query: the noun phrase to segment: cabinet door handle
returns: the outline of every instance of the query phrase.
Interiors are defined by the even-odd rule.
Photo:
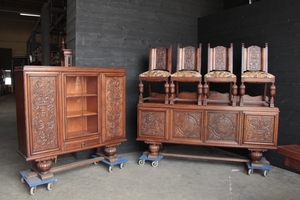
[[[82,148],[86,147],[86,143],[82,143],[81,147],[82,145]]]

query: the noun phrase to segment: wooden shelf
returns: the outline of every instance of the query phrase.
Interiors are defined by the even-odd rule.
[[[97,94],[87,93],[82,94],[84,93],[75,93],[73,94],[68,94],[67,93],[66,98],[71,98],[86,97],[90,97],[97,96]]]
[[[77,135],[74,137],[69,137],[68,139],[80,137],[93,135],[97,135],[99,133],[96,131],[86,130],[83,130],[79,131],[75,131],[66,133],[69,135]]]
[[[91,116],[98,115],[98,114],[97,112],[89,111],[83,110],[85,111],[79,110],[81,111],[68,111],[67,114],[67,118],[79,117],[86,116]]]

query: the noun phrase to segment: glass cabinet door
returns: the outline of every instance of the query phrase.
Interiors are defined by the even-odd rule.
[[[94,134],[98,134],[98,126],[99,128],[98,119],[98,76],[80,76],[69,75],[65,76],[66,90],[65,104],[66,108],[66,139],[68,139],[90,135]]]

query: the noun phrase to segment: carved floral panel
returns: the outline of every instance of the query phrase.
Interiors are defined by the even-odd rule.
[[[261,70],[261,48],[257,46],[250,46],[252,47],[248,47],[248,70],[252,71],[256,71]]]
[[[189,47],[185,47],[183,53],[184,51],[183,59],[184,65],[184,69],[189,70],[194,70],[195,64],[195,48],[191,46],[187,46]]]
[[[252,116],[246,115],[245,120],[244,142],[256,142],[269,143],[273,143],[274,131],[274,116]]]
[[[173,125],[174,132],[173,130],[172,137],[175,138],[189,138],[200,139],[201,123],[202,113],[200,112],[178,112],[174,111]]]
[[[208,113],[208,130],[207,139],[210,140],[215,140],[232,141],[236,141],[237,123],[237,114],[235,113],[229,113],[225,114],[221,113]]]
[[[166,114],[164,111],[160,112],[156,111],[157,112],[146,111],[142,111],[141,114],[141,120],[140,135],[147,136],[157,136],[162,137],[165,135],[166,127]]]
[[[124,133],[124,117],[121,111],[124,109],[125,98],[123,88],[124,90],[124,78],[122,77],[106,77],[106,110],[106,138],[107,140],[115,138],[122,137]]]
[[[156,59],[156,65],[155,69],[166,69],[166,48],[162,47],[157,47],[156,50],[156,54],[154,55]]]
[[[29,77],[29,81],[31,93],[30,103],[31,111],[31,115],[32,119],[27,120],[31,120],[32,138],[32,152],[34,153],[42,151],[47,150],[58,148],[58,135],[57,112],[57,77],[52,77]]]
[[[217,46],[216,48],[215,46],[214,62],[214,70],[226,70],[226,58],[227,60],[226,56],[227,54],[226,50],[227,51],[226,47],[221,46]]]

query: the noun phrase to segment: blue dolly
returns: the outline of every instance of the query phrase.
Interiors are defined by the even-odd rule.
[[[120,165],[120,169],[123,169],[125,166],[126,162],[128,162],[128,159],[125,158],[121,156],[118,156],[118,160],[114,162],[110,162],[104,159],[100,161],[102,162],[108,165],[109,165],[109,167],[108,171],[111,172],[112,172],[113,169],[115,165]],[[99,164],[97,163],[99,162],[94,162],[95,165]],[[96,157],[94,154],[92,157]]]
[[[162,161],[163,156],[161,155],[160,155],[156,158],[149,158],[147,153],[144,153],[139,159],[138,163],[141,167],[142,166],[144,165],[146,160],[148,161],[152,161],[151,165],[153,166],[151,167],[157,167],[158,165],[158,163],[161,159]]]
[[[21,182],[24,183],[26,182],[30,188],[30,195],[34,195],[36,191],[37,188],[35,187],[42,185],[47,184],[47,190],[51,191],[54,184],[57,180],[55,177],[50,178],[45,180],[43,180],[38,177],[27,178],[26,175],[31,172],[33,171],[29,170],[26,170],[24,171],[20,171],[21,177]]]
[[[251,162],[248,162],[246,163],[248,168],[248,175],[249,175],[253,174],[253,170],[262,170],[263,172],[264,177],[266,177],[268,172],[268,171],[272,170],[272,168],[268,162],[265,158],[266,157],[262,157],[261,162],[263,163],[261,167],[259,166],[253,166],[252,167]]]

